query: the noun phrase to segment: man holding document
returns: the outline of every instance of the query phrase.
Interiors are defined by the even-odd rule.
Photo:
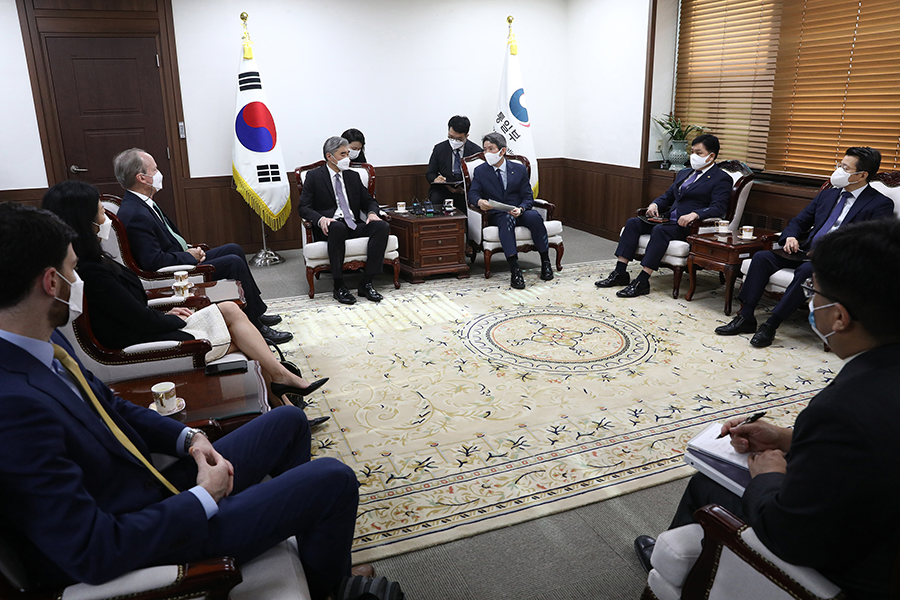
[[[522,271],[518,264],[517,246],[515,236],[515,226],[524,226],[530,230],[534,244],[541,257],[541,280],[553,280],[553,271],[549,256],[549,244],[548,235],[541,215],[533,209],[533,194],[527,171],[524,165],[506,160],[507,144],[505,137],[499,133],[487,133],[482,140],[486,164],[480,165],[474,170],[468,202],[487,212],[490,225],[498,227],[500,241],[511,270],[511,286],[516,289],[524,289],[525,285]]]
[[[745,423],[746,417],[733,418],[722,425],[721,432],[730,435],[733,450],[747,454],[751,478],[741,498],[700,473],[694,476],[683,496],[670,528],[692,523],[694,510],[711,503],[722,505],[748,523],[768,549],[787,562],[816,569],[853,598],[887,598],[900,524],[896,498],[900,495],[900,453],[896,441],[896,423],[900,422],[900,329],[895,306],[900,294],[900,278],[883,276],[900,260],[900,222],[892,218],[849,225],[822,237],[811,257],[813,277],[802,286],[809,303],[811,328],[846,362],[830,384],[811,400],[797,418],[794,429],[779,427],[763,419]],[[643,535],[634,541],[640,560],[647,569],[655,540]]]

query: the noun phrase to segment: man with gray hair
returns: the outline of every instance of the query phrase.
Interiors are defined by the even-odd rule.
[[[505,160],[508,149],[505,137],[501,134],[494,132],[485,135],[482,140],[486,163],[474,169],[468,202],[487,212],[490,225],[498,227],[500,241],[511,270],[511,287],[524,290],[525,285],[523,273],[518,264],[517,247],[514,228],[519,225],[529,228],[535,246],[541,257],[541,280],[553,280],[553,271],[549,256],[548,234],[541,215],[533,209],[533,194],[526,168],[522,164]],[[487,200],[492,200],[514,207],[511,211],[494,209]]]
[[[334,282],[334,298],[344,304],[354,304],[356,300],[344,283],[342,266],[344,262],[346,239],[368,237],[367,256],[363,278],[358,285],[358,295],[375,303],[384,299],[373,287],[374,276],[382,272],[384,256],[390,231],[389,225],[378,216],[379,207],[356,172],[350,170],[349,143],[345,138],[335,136],[327,139],[323,147],[325,164],[306,173],[298,203],[298,212],[302,218],[312,223],[314,236],[317,241],[327,241],[329,258]]]
[[[233,243],[209,249],[208,253],[198,247],[188,245],[175,225],[152,199],[153,195],[162,188],[162,176],[153,157],[139,148],[132,148],[119,153],[114,160],[114,172],[119,183],[126,191],[117,215],[125,227],[130,247],[136,261],[142,269],[153,271],[168,266],[179,265],[212,264],[216,269],[212,276],[214,280],[235,279],[241,282],[246,302],[245,313],[268,342],[275,344],[285,343],[294,337],[290,332],[278,331],[270,328],[281,321],[281,316],[264,314],[267,308],[247,263],[245,254],[239,245]]]

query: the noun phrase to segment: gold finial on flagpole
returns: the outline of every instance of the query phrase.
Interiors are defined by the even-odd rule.
[[[512,31],[512,24],[515,18],[511,15],[507,17],[508,26],[509,26],[508,44],[511,55],[517,55],[517,44],[515,36]]]
[[[244,33],[242,38],[243,40],[243,57],[246,59],[253,59],[252,44],[247,25],[247,21],[249,16],[247,12],[242,12],[240,15],[243,25]]]

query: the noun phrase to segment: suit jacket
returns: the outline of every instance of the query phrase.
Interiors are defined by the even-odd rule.
[[[199,500],[189,492],[170,497],[146,468],[121,445],[88,404],[37,359],[14,344],[0,338],[0,487],[0,523],[9,532],[33,581],[55,588],[78,580],[98,584],[135,569],[155,563],[178,547],[207,538],[207,518]],[[174,455],[176,440],[185,425],[117,397],[79,363],[90,387],[116,423],[146,457],[152,452]],[[77,356],[69,343],[59,332],[54,332],[51,341],[62,346],[72,357]]]
[[[771,473],[753,477],[742,498],[745,514],[762,542],[777,555],[788,562],[815,568],[854,598],[887,598],[892,567],[897,553],[896,541],[900,530],[900,513],[897,509],[897,499],[900,495],[900,454],[896,442],[896,423],[900,421],[900,345],[888,345],[869,350],[847,363],[831,383],[812,399],[796,420],[785,474]]]
[[[166,266],[179,265],[194,265],[199,262],[189,253],[183,250],[178,242],[171,234],[152,209],[140,198],[128,190],[124,195],[117,215],[125,227],[131,250],[137,263],[142,269],[154,271]],[[180,235],[180,231],[169,221],[172,229]]]
[[[805,250],[809,250],[811,242],[829,217],[837,203],[842,192],[842,188],[832,188],[821,191],[804,209],[801,213],[790,221],[783,231],[779,241],[783,244],[788,237],[793,237],[802,241],[801,248]],[[870,186],[866,186],[851,207],[841,225],[851,222],[893,217],[894,205],[891,200]]]
[[[533,207],[533,193],[526,168],[520,163],[506,160],[507,172],[507,185],[505,191],[496,176],[494,167],[486,163],[481,164],[473,171],[471,187],[468,194],[468,200],[474,207],[479,199],[499,201],[514,206],[520,206],[523,211]],[[500,212],[492,210],[491,213]]]
[[[318,224],[321,217],[333,218],[337,208],[337,202],[332,181],[334,173],[326,164],[307,172],[301,195],[298,202],[298,211],[301,217],[312,223],[314,232],[321,234]],[[368,189],[364,186],[358,173],[348,169],[341,173],[346,190],[348,203],[356,221],[365,221],[369,213],[378,213],[379,209],[377,201],[369,194]]]
[[[429,162],[426,177],[429,183],[432,183],[437,176],[442,175],[448,180],[455,180],[452,170],[453,163],[452,150],[448,140],[444,140],[434,146]],[[481,152],[482,149],[468,139],[461,150],[461,154],[463,158]]]
[[[105,259],[101,262],[79,262],[77,270],[85,283],[84,290],[91,328],[100,343],[111,349],[120,349],[138,343],[163,340],[183,341],[194,338],[181,330],[186,322],[179,317],[148,307],[146,293],[138,277],[130,270],[109,259]]]
[[[682,190],[681,186],[684,182],[694,171],[693,169],[683,169],[677,173],[673,183],[664,194],[654,200],[661,214],[673,210],[677,211],[679,217],[693,212],[697,213],[700,220],[725,216],[727,212],[733,184],[733,179],[716,165],[713,165],[686,189]]]

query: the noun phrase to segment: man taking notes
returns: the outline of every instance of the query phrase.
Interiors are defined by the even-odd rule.
[[[900,452],[897,445],[897,424],[900,420],[900,326],[896,306],[900,293],[900,278],[889,276],[900,261],[900,221],[890,219],[853,224],[821,237],[811,258],[813,278],[801,284],[802,295],[809,300],[811,329],[830,345],[835,354],[846,361],[831,383],[815,396],[797,418],[793,429],[778,427],[764,419],[739,426],[744,417],[729,420],[721,428],[738,452],[749,452],[750,481],[741,499],[701,474],[693,475],[671,524],[672,528],[693,522],[693,511],[712,502],[723,506],[749,524],[768,549],[787,562],[816,569],[853,598],[887,599],[900,529],[897,499],[900,495]],[[634,541],[641,562],[647,569],[655,540],[643,535]]]
[[[468,139],[470,128],[470,122],[467,117],[458,115],[451,118],[448,123],[448,134],[447,139],[435,145],[429,161],[426,177],[431,186],[429,192],[429,199],[435,207],[442,206],[445,199],[453,199],[455,207],[466,214],[465,197],[461,164],[463,158],[482,151],[479,147]],[[451,185],[446,182],[461,182],[458,184]]]

